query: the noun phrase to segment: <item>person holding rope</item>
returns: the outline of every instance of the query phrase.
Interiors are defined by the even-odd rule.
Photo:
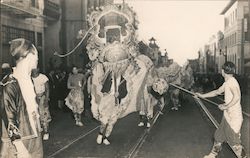
[[[221,94],[224,93],[225,103],[219,105],[219,109],[223,111],[223,117],[219,126],[214,135],[214,144],[211,151],[208,155],[204,156],[204,158],[215,158],[221,150],[223,141],[224,142],[228,142],[230,146],[231,146],[238,158],[246,158],[246,156],[242,146],[240,136],[241,136],[240,132],[243,120],[242,110],[240,101],[241,99],[241,93],[239,85],[237,81],[234,77],[233,75],[235,72],[235,65],[231,62],[226,62],[222,67],[222,76],[224,77],[225,81],[222,86],[215,90],[204,94],[196,93],[197,96],[201,98],[207,98],[216,96]]]

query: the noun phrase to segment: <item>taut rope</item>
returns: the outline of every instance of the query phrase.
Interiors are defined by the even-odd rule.
[[[65,54],[59,54],[58,52],[54,52],[54,56],[55,55],[62,58],[67,56],[73,53],[82,43],[92,29],[96,26],[98,25],[95,25],[90,28],[88,30],[82,38],[74,48],[69,52]]]

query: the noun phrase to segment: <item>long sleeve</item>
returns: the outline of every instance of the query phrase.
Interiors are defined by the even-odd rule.
[[[5,86],[3,90],[3,109],[4,107],[3,115],[3,119],[7,128],[7,131],[10,138],[13,141],[17,139],[20,139],[21,137],[18,127],[19,127],[18,119],[17,121],[18,109],[19,109],[17,103],[17,91],[14,85],[15,84],[9,84]]]

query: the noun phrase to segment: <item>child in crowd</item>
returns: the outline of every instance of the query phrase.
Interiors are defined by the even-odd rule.
[[[49,122],[51,121],[51,118],[49,110],[49,103],[48,105],[49,97],[49,83],[48,79],[46,75],[40,73],[39,68],[37,68],[32,70],[32,80],[34,85],[35,91],[37,96],[36,97],[38,105],[39,115],[40,113],[41,127],[42,125],[44,135],[43,136],[43,140],[48,140],[49,138],[49,134],[48,130],[49,126]]]

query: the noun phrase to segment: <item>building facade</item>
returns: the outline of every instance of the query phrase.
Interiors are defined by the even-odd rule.
[[[65,58],[61,58],[53,54],[56,52],[63,54],[73,49],[80,40],[77,37],[79,30],[88,30],[87,18],[87,14],[98,7],[113,3],[113,0],[79,0],[75,1],[65,0],[1,0],[1,22],[0,29],[1,33],[0,56],[0,65],[3,63],[9,63],[13,66],[15,66],[8,49],[10,46],[9,41],[16,38],[24,38],[29,40],[35,44],[39,52],[39,66],[42,71],[46,71],[52,69],[67,67],[74,65],[80,67],[84,66],[89,60],[85,48],[86,42],[81,45],[73,54]]]
[[[62,10],[62,17],[61,21],[62,25],[62,31],[63,33],[61,38],[62,46],[62,50],[64,53],[68,52],[74,48],[78,43],[81,39],[77,38],[78,34],[80,30],[86,31],[90,28],[88,28],[87,20],[87,16],[92,10],[97,9],[102,6],[113,3],[113,0],[80,0],[72,2],[73,1],[65,0],[61,0]],[[84,68],[83,67],[89,62],[88,54],[87,56],[85,45],[86,47],[86,39],[79,48],[71,55],[64,59],[65,64],[69,67],[75,66]]]
[[[61,1],[59,0],[44,0],[44,9],[43,13],[44,19],[46,24],[44,28],[44,44],[45,46],[44,50],[45,58],[44,57],[45,67],[46,71],[57,68],[62,64],[62,60],[58,57],[54,55],[54,52],[60,52],[62,51],[61,34],[63,34],[62,30],[61,21],[62,10],[61,5]]]
[[[219,74],[222,68],[223,63],[224,64],[227,59],[226,60],[227,56],[226,51],[224,49],[224,35],[222,31],[219,31],[217,34],[217,50],[216,59],[216,63],[218,67],[217,70],[218,68],[218,72]]]
[[[52,52],[48,51],[48,49],[53,49],[58,45],[56,37],[58,37],[51,29],[54,23],[59,20],[60,14],[60,6],[59,0],[56,1],[54,0],[3,0],[1,2],[1,23],[0,28],[1,32],[0,55],[0,64],[5,63],[10,63],[13,67],[15,65],[9,52],[10,45],[9,42],[16,38],[24,38],[31,41],[36,47],[39,53],[39,58],[38,67],[43,71],[45,71],[48,62],[47,60],[50,55],[51,57]]]
[[[245,73],[245,65],[250,59],[250,51],[249,18],[249,4],[248,0],[231,0],[228,4],[223,10],[221,14],[224,15],[224,37],[223,48],[222,50],[226,56],[226,60],[231,61],[236,64],[236,73],[242,75]]]
[[[218,73],[218,57],[219,53],[218,48],[218,40],[216,35],[212,35],[209,40],[208,45],[207,55],[208,59],[209,72],[212,73]]]
[[[149,46],[151,51],[150,52],[150,57],[154,64],[155,65],[159,66],[157,65],[159,65],[159,60],[161,56],[161,51],[160,53],[159,47],[156,43],[156,39],[153,38],[153,36],[150,40],[149,38],[150,43],[149,41]]]
[[[37,0],[2,0],[1,3],[1,30],[0,59],[0,64],[5,63],[10,63],[13,67],[15,64],[13,61],[9,52],[10,45],[9,42],[16,38],[24,38],[29,40],[34,43],[38,50],[39,54],[39,65],[41,68],[44,67],[44,29],[45,24],[43,16],[43,3],[41,3]]]

